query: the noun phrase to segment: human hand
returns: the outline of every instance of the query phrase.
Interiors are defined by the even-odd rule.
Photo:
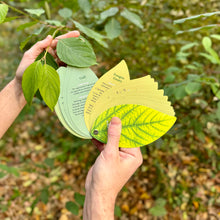
[[[120,118],[114,117],[109,125],[108,130],[108,141],[104,148],[101,152],[95,163],[91,168],[87,176],[85,185],[86,189],[86,200],[84,208],[84,219],[93,219],[91,216],[94,216],[94,219],[108,219],[113,219],[114,213],[114,206],[117,195],[124,185],[142,163],[143,160],[141,152],[139,148],[125,148],[119,149],[118,145],[119,143],[121,131],[121,123]],[[101,150],[101,144],[97,147]]]
[[[23,57],[17,69],[15,78],[19,85],[20,84],[21,86],[22,77],[24,72],[29,65],[33,63],[38,56],[47,48],[48,48],[48,52],[55,58],[57,58],[56,53],[56,47],[59,39],[74,37],[77,37],[81,34],[77,31],[72,31],[68,33],[67,34],[61,35],[54,39],[53,39],[51,35],[49,35],[43,40],[38,42],[25,52]]]

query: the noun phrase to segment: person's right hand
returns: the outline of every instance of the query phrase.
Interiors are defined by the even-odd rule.
[[[114,219],[114,206],[117,195],[122,188],[128,180],[142,163],[143,160],[140,148],[123,148],[119,149],[119,143],[121,131],[121,123],[120,118],[114,117],[109,125],[108,130],[108,141],[104,148],[89,171],[87,177],[85,186],[86,188],[86,200],[84,208],[84,219]],[[92,215],[95,218],[91,218]]]

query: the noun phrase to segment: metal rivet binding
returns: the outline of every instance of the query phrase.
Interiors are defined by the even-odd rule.
[[[94,135],[98,135],[99,131],[98,133],[98,130],[94,130],[93,133]]]

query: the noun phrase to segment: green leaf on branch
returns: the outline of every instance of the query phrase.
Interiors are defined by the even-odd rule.
[[[9,22],[19,18],[19,16],[15,16],[13,17],[8,17],[4,19],[3,23]]]
[[[59,67],[54,58],[50,53],[48,53],[47,52],[46,57],[45,61],[46,59],[46,64],[51,65],[49,66],[53,67],[56,71]],[[45,51],[41,53],[36,59],[37,60],[39,60],[43,58],[45,54]]]
[[[108,18],[113,16],[117,14],[119,10],[118,7],[113,7],[109,8],[109,9],[104,11],[100,14],[100,18],[102,22],[106,20]]]
[[[142,29],[144,28],[142,18],[141,20],[140,16],[135,13],[132,12],[125,8],[121,13],[121,16],[125,18],[130,21],[130,22],[134,24],[138,27]]]
[[[107,37],[111,39],[117,38],[121,33],[121,26],[119,22],[114,18],[111,19],[107,22],[105,26],[105,30],[107,34]]]
[[[31,104],[34,96],[36,92],[39,87],[39,83],[41,79],[43,72],[43,66],[40,60],[31,64],[24,72],[22,79],[22,87],[24,95],[26,100],[29,105]]]
[[[61,9],[58,11],[59,15],[65,19],[71,18],[72,14],[72,10],[68,8],[64,8],[62,9]]]
[[[70,201],[68,202],[67,202],[65,206],[67,210],[71,212],[72,214],[77,215],[79,214],[79,208],[74,202]]]
[[[215,39],[220,40],[220,35],[214,34],[210,36]]]
[[[210,17],[211,16],[220,14],[220,11],[218,11],[216,12],[206,13],[193,16],[191,16],[189,17],[176,20],[174,20],[174,24],[178,24],[183,23],[186,21],[195,19],[203,17]]]
[[[62,23],[60,21],[56,20],[46,20],[47,23],[51,25],[54,25],[58,27],[63,27]]]
[[[191,48],[198,45],[198,43],[194,42],[190,43],[189,43],[181,47],[180,50],[182,52]]]
[[[210,59],[210,58],[207,59],[214,60],[211,62],[218,64],[220,64],[220,60],[218,55],[216,51],[212,49],[212,42],[210,38],[208,37],[204,37],[202,41],[202,43],[205,49],[213,58]]]
[[[96,57],[94,52],[91,46],[87,40],[81,37],[77,37],[73,38],[68,38],[59,40],[57,46],[57,54],[61,61],[71,66],[78,67],[88,67],[93,65],[96,64]]]
[[[83,10],[85,14],[88,14],[91,8],[91,2],[90,4],[89,0],[78,0],[78,4],[81,10]]]
[[[102,40],[106,37],[102,35],[87,27],[81,24],[76,21],[72,20],[76,27],[77,28],[83,33],[89,37],[95,40],[96,41],[102,46],[106,48],[108,48],[108,46],[104,40]]]
[[[44,64],[40,82],[39,83],[39,90],[42,97],[44,101],[51,110],[53,111],[54,108],[58,100],[58,99],[60,92],[60,81],[59,76],[55,69],[48,65],[49,64]]]
[[[219,120],[220,120],[220,100],[217,105],[216,115]]]
[[[8,10],[8,6],[5,4],[0,4],[0,23],[2,23],[5,19],[7,15]]]
[[[46,12],[45,11],[45,10],[41,8],[39,9],[24,9],[25,11],[32,15],[37,15],[35,16],[39,17]]]
[[[24,40],[20,43],[20,47],[19,47],[21,51],[22,51],[27,44],[31,39],[33,37],[38,35],[43,31],[44,27],[43,25],[42,27],[41,27],[34,32],[34,33],[30,35]]]
[[[17,32],[18,31],[24,30],[24,29],[35,25],[39,23],[36,21],[32,21],[34,22],[29,22],[21,25],[17,28]]]
[[[217,98],[220,99],[220,84],[218,83],[212,83],[211,86],[212,91]]]
[[[180,86],[176,88],[175,87],[174,93],[174,97],[175,95],[176,100],[179,100],[185,97],[187,94],[185,90],[185,85],[181,85],[183,86]]]
[[[214,28],[214,27],[218,27],[220,25],[218,24],[211,24],[209,25],[208,25],[200,27],[190,29],[183,31],[177,31],[176,33],[177,35],[189,32],[193,32],[201,30],[208,30]]]
[[[209,37],[205,37],[202,39],[202,43],[206,51],[208,51],[212,46],[212,42],[210,38]]]
[[[210,61],[214,64],[220,64],[218,60],[219,59],[215,59],[217,58],[213,56],[206,53],[200,53],[200,55],[204,57]]]
[[[185,90],[189,95],[197,92],[201,89],[201,84],[197,82],[191,82],[187,84],[185,88]]]

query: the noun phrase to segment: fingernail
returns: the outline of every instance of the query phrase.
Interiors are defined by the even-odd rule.
[[[51,34],[50,36],[49,34],[46,39],[48,39],[52,38]]]

